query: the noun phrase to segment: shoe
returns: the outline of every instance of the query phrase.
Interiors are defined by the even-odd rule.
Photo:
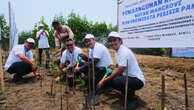
[[[95,96],[95,102],[94,104],[93,95],[88,95],[86,98],[88,105],[89,103],[93,105],[97,105],[98,104],[99,96],[97,93]],[[91,97],[89,97],[89,96],[90,96]],[[89,99],[90,98],[90,101]]]
[[[19,75],[15,74],[13,77],[12,81],[15,82],[22,81],[23,79],[23,77]]]
[[[135,99],[128,99],[127,101],[127,105],[126,109],[129,110],[135,110],[137,106],[138,101]]]

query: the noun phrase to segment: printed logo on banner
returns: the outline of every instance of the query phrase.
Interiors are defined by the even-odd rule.
[[[122,4],[124,1],[125,0],[118,0],[118,4]]]

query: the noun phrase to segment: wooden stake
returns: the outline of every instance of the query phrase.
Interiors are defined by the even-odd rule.
[[[53,80],[52,80],[51,84],[50,88],[51,86],[51,90],[50,95],[53,96]]]
[[[2,48],[0,44],[0,67],[1,81],[1,89],[3,94],[5,94],[5,90],[4,79],[4,74],[2,62]]]
[[[75,77],[74,66],[72,68],[73,72],[72,70],[73,74],[73,94],[75,94],[75,79],[74,81]],[[72,64],[74,64],[74,52],[72,52]]]
[[[62,99],[63,101],[62,92],[62,83],[60,84],[61,86],[61,103],[60,110],[63,110],[63,103]],[[67,104],[67,106],[68,106],[68,105]]]
[[[163,74],[161,74],[161,82],[162,80],[161,84],[162,82],[161,89],[161,110],[164,110],[165,108],[165,75]]]
[[[127,100],[128,86],[128,58],[127,60],[127,64],[126,77],[125,90],[125,99],[124,103],[125,101],[124,106],[124,110],[126,110],[127,104]]]
[[[89,87],[88,91],[89,97],[89,110],[91,110],[91,102],[90,104],[91,98],[91,80],[90,76],[91,78],[90,73],[90,67],[89,60],[90,62],[89,55],[89,50],[88,53],[88,79]],[[86,98],[86,100],[87,100],[87,99]]]
[[[185,110],[189,110],[188,98],[188,94],[187,83],[187,77],[186,76],[187,70],[185,68],[184,75],[184,82],[185,96]],[[183,65],[185,62],[184,57],[183,59]]]
[[[184,75],[184,81],[185,95],[185,110],[189,110],[188,97],[187,83],[186,72]]]
[[[95,110],[95,76],[94,63],[94,57],[92,55],[92,67],[93,79],[92,77],[93,81],[93,109]]]

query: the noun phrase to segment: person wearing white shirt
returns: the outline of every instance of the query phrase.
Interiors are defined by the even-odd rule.
[[[40,76],[37,71],[37,67],[34,61],[33,60],[33,55],[30,49],[33,48],[33,47],[35,43],[34,39],[30,38],[28,38],[23,45],[17,45],[14,47],[12,49],[9,55],[5,65],[4,64],[4,68],[8,73],[13,74],[15,73],[13,80],[13,81],[17,81],[16,82],[21,80],[23,76],[31,72],[33,72],[36,77],[36,78],[40,78]]]
[[[97,85],[97,84],[103,77],[106,72],[106,67],[107,67],[112,64],[113,64],[113,62],[110,54],[108,50],[104,45],[97,42],[95,40],[94,36],[91,34],[87,34],[83,40],[85,44],[89,49],[89,62],[88,62],[88,56],[82,53],[80,56],[82,57],[82,59],[89,63],[85,63],[85,64],[80,67],[76,68],[75,69],[76,73],[77,71],[84,72],[85,74],[85,75],[84,79],[87,85],[88,83],[88,66],[90,66],[90,70],[89,74],[91,74],[92,77],[92,60],[93,58],[94,63],[95,79],[95,85]],[[91,77],[91,83],[93,78]]]
[[[47,58],[46,59],[46,68],[48,68],[49,62],[48,63],[49,59],[49,44],[48,39],[49,35],[47,31],[44,29],[44,25],[42,24],[39,25],[39,30],[36,34],[36,38],[38,39],[38,44],[39,58],[39,64],[42,64],[42,52],[44,49]]]
[[[82,53],[82,49],[78,48],[80,47],[75,46],[75,44],[73,40],[74,39],[66,39],[65,43],[66,49],[62,54],[62,56],[60,60],[59,69],[64,73],[68,71],[68,69],[73,69],[71,68],[77,64],[77,59],[78,55]],[[56,81],[60,80],[60,76],[59,75],[56,79]],[[70,64],[66,65],[66,63],[67,62]]]
[[[137,102],[134,101],[135,91],[140,89],[144,86],[145,82],[145,79],[143,74],[132,51],[123,45],[122,44],[122,39],[119,33],[115,32],[111,32],[108,36],[108,40],[109,46],[115,50],[116,51],[115,55],[117,63],[117,65],[111,65],[112,68],[116,66],[117,66],[110,76],[105,79],[100,81],[98,84],[99,87],[103,87],[102,86],[107,84],[109,86],[121,91],[123,94],[124,96],[125,90],[126,75],[127,69],[128,69],[128,102],[129,102],[128,104],[133,106],[133,108],[135,104]],[[128,62],[128,68],[127,67],[127,60]],[[136,102],[134,103],[131,102]]]

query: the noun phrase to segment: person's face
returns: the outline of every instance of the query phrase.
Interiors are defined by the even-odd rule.
[[[55,25],[53,28],[58,31],[60,30],[60,25]]]
[[[74,46],[74,42],[72,41],[66,41],[65,44],[68,51],[73,52]]]
[[[95,44],[95,40],[93,39],[86,39],[84,42],[87,47],[92,48],[93,48]]]
[[[118,50],[122,42],[119,38],[111,37],[108,39],[108,43],[111,48],[115,50]]]
[[[34,43],[30,43],[26,41],[25,44],[25,46],[27,49],[28,50],[32,49],[34,45]]]
[[[44,30],[44,27],[42,26],[39,27],[40,30]]]

